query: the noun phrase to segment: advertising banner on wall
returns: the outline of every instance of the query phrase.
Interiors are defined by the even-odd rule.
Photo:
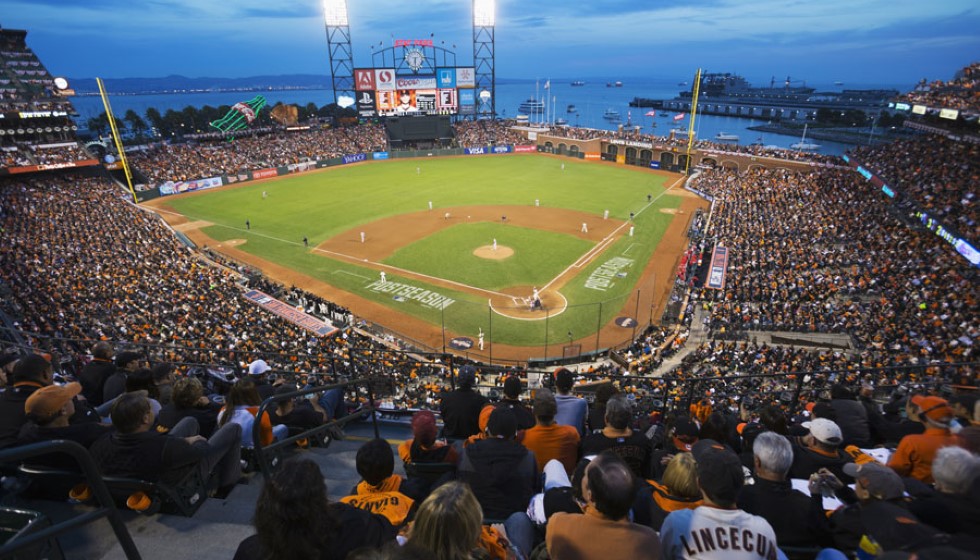
[[[258,290],[250,290],[243,295],[249,301],[297,326],[305,329],[319,336],[330,336],[339,330],[331,324],[323,321],[267,294]]]
[[[395,69],[377,69],[375,72],[376,89],[380,91],[392,91],[396,89],[395,82]]]
[[[417,89],[428,89],[433,90],[437,88],[437,82],[435,76],[421,76],[397,76],[395,82],[395,89],[401,90],[406,89]]]
[[[355,89],[358,91],[372,91],[376,89],[376,73],[374,69],[354,69]]]
[[[367,118],[373,117],[377,115],[376,100],[376,93],[373,91],[360,91],[356,93],[356,105],[359,116]]]
[[[436,72],[437,87],[441,89],[456,89],[456,68],[438,68]]]
[[[441,112],[447,110],[455,112],[457,105],[456,89],[438,89],[437,104],[437,109]]]
[[[537,153],[537,145],[517,145],[513,147],[515,153]]]
[[[475,88],[475,69],[471,67],[463,67],[461,68],[456,68],[456,87],[461,88]]]
[[[724,288],[726,276],[726,272],[728,261],[728,248],[717,245],[714,250],[708,277],[706,283],[706,288],[716,289],[720,290]]]

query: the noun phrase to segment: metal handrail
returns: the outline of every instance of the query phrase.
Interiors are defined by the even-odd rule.
[[[64,440],[53,440],[6,449],[0,452],[0,463],[16,463],[28,458],[60,452],[70,455],[78,464],[100,507],[94,510],[68,520],[57,523],[50,527],[7,543],[0,547],[0,558],[8,558],[18,551],[57,536],[104,517],[108,520],[128,560],[140,560],[141,556],[122,518],[94,460],[87,450],[76,442]]]

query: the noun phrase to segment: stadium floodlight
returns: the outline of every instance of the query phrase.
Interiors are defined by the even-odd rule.
[[[495,24],[495,7],[494,0],[474,0],[474,26],[479,27],[493,27]]]
[[[326,26],[334,27],[337,26],[348,26],[349,23],[346,0],[323,0],[324,16]]]

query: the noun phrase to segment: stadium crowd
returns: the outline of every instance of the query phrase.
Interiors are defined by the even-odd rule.
[[[959,142],[939,135],[931,135],[925,138],[895,142],[873,147],[862,147],[854,152],[854,157],[859,161],[864,162],[883,179],[885,183],[950,228],[954,228],[961,236],[975,243],[980,239],[980,211],[977,207],[977,192],[975,187],[980,177],[980,145],[967,142]],[[912,158],[916,160],[915,165],[909,163]]]
[[[930,82],[924,79],[911,91],[904,95],[902,99],[911,103],[926,105],[928,107],[957,109],[973,113],[980,113],[980,62],[975,62],[959,71],[954,79],[945,81],[937,80]]]
[[[114,185],[74,175],[4,180],[0,185],[0,278],[8,291],[3,310],[32,347],[66,355],[87,353],[91,340],[112,341],[108,351],[92,347],[92,365],[115,358],[118,380],[110,409],[66,409],[69,390],[54,389],[45,409],[57,423],[109,417],[119,432],[106,442],[103,428],[87,429],[84,437],[105,468],[116,463],[125,441],[142,439],[169,403],[161,393],[156,405],[135,391],[144,365],[178,364],[177,383],[164,372],[161,384],[173,383],[173,402],[185,394],[187,363],[226,366],[248,380],[228,381],[258,395],[231,402],[240,418],[272,391],[270,370],[307,384],[299,374],[314,373],[320,383],[357,375],[381,363],[391,379],[381,396],[393,407],[440,409],[446,426],[471,426],[453,435],[465,440],[486,433],[461,450],[459,475],[473,487],[451,487],[457,507],[475,503],[458,495],[472,492],[485,517],[491,501],[512,487],[547,492],[571,487],[566,513],[597,512],[604,521],[625,523],[623,492],[612,509],[594,493],[611,490],[598,476],[608,474],[612,486],[629,489],[629,507],[650,532],[627,525],[651,557],[681,557],[677,525],[696,522],[719,528],[727,521],[694,509],[671,522],[665,503],[708,504],[724,510],[744,510],[767,519],[741,518],[774,544],[854,550],[865,534],[885,550],[911,545],[886,531],[856,522],[866,506],[893,520],[928,501],[952,500],[961,507],[975,487],[976,456],[953,456],[950,472],[933,473],[902,449],[906,433],[939,434],[944,445],[971,445],[948,435],[955,411],[959,428],[976,422],[975,397],[937,404],[937,389],[958,381],[976,385],[974,368],[932,368],[908,374],[874,368],[969,361],[979,334],[975,271],[935,235],[910,228],[891,211],[880,192],[848,169],[821,168],[805,173],[777,170],[705,170],[696,185],[715,200],[711,218],[699,234],[707,249],[719,244],[731,249],[725,289],[692,286],[689,308],[698,307],[713,335],[661,378],[628,378],[623,373],[646,374],[683,345],[688,333],[653,328],[625,350],[633,369],[602,363],[581,372],[618,381],[616,391],[597,391],[594,410],[565,415],[562,403],[572,402],[568,374],[555,375],[556,396],[539,389],[530,408],[535,423],[519,436],[513,421],[484,410],[485,399],[473,390],[477,372],[462,367],[456,379],[443,363],[407,359],[390,340],[374,339],[348,327],[337,337],[320,339],[243,301],[244,269],[226,260],[217,268],[183,245],[157,217],[129,203]],[[175,421],[169,433],[196,439],[184,453],[226,494],[236,480],[244,426],[228,422],[206,434],[199,424]],[[552,528],[592,520],[566,518],[554,525],[522,494],[505,501],[526,504],[496,516],[509,522],[469,544],[555,551],[589,546],[569,537],[550,537]],[[811,535],[786,535],[780,514],[741,494],[732,466],[749,466],[760,488],[771,483],[798,502],[799,523],[824,518]],[[518,485],[483,476],[481,439],[504,440],[516,461],[531,451],[537,459],[532,477]],[[809,350],[750,341],[753,331],[827,332],[848,335],[856,349]],[[28,390],[17,383],[56,387],[44,359],[16,355],[2,402],[18,397],[22,414]],[[837,484],[862,479],[860,470],[843,464],[874,464],[863,455],[840,451],[847,445],[898,445],[892,469],[867,475],[863,495],[851,496]],[[962,527],[925,508],[915,546],[951,545],[970,550]],[[805,496],[786,490],[787,462],[816,496],[841,491],[847,505],[829,518]],[[253,277],[251,285],[322,314],[347,312],[309,294]],[[498,374],[487,368],[480,381],[502,391],[512,414],[527,378],[519,368]],[[921,185],[959,182],[961,167],[923,164],[917,177]],[[379,478],[359,466],[367,492],[389,490],[390,471]],[[745,440],[768,430],[782,437],[760,453]],[[692,448],[695,438],[721,442],[740,457]],[[579,459],[612,447],[624,455],[600,455],[599,467],[577,466]],[[887,170],[893,154],[870,152],[868,166]],[[438,545],[408,529],[408,540],[430,550]],[[694,450],[694,462],[671,469],[674,458]],[[18,416],[19,424],[2,426],[5,445],[25,420]],[[422,523],[427,497],[417,496],[416,523]],[[325,418],[339,415],[341,404],[324,402]],[[204,394],[193,391],[182,407],[191,411]],[[651,457],[648,466],[636,466],[637,446]],[[910,399],[898,385],[909,383],[922,394]],[[124,350],[141,345],[147,349],[139,361]],[[802,426],[815,415],[833,424]],[[901,479],[899,475],[936,485],[929,489]],[[873,391],[888,400],[884,408],[869,398]],[[816,460],[822,454],[838,457],[832,466]],[[722,489],[710,483],[721,478],[732,482]],[[901,501],[899,487],[915,499]],[[913,421],[898,418],[903,406]]]

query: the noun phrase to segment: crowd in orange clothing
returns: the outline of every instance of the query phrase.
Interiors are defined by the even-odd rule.
[[[936,80],[929,82],[924,79],[911,91],[904,95],[902,99],[912,103],[921,104],[934,108],[947,108],[964,110],[972,113],[980,112],[980,62],[975,62],[957,72],[956,78],[949,80]]]

